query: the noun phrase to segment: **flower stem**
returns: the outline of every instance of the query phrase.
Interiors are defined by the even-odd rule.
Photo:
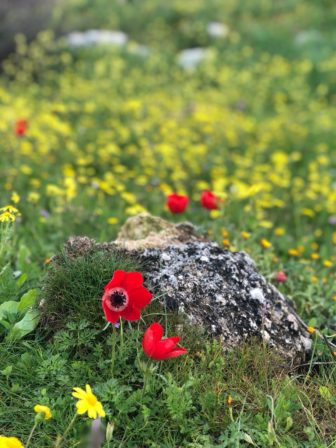
[[[121,354],[123,354],[124,344],[124,336],[123,325],[123,321],[120,317],[120,350]]]
[[[61,445],[61,444],[72,427],[77,417],[77,414],[75,414],[62,436],[58,439],[57,440],[55,444],[55,448],[59,448]]]
[[[145,365],[143,369],[143,380],[142,397],[143,398],[145,394],[147,388],[149,376],[149,370],[150,360],[148,360]]]
[[[26,448],[28,447],[32,438],[38,423],[39,422],[35,421],[34,425],[29,435],[28,439],[26,443]]]
[[[111,362],[111,377],[113,377],[114,373],[115,360],[116,356],[116,329],[114,325],[112,323],[112,343]]]

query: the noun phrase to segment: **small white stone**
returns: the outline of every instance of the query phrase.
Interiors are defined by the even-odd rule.
[[[67,35],[67,40],[70,46],[75,47],[87,47],[93,45],[101,44],[118,46],[122,46],[126,44],[128,40],[128,36],[124,33],[120,31],[100,30],[89,30],[84,32],[72,32]]]
[[[250,296],[251,294],[252,299],[260,301],[261,303],[265,302],[265,298],[263,292],[260,288],[255,288],[250,291]]]
[[[203,48],[198,47],[194,48],[186,49],[180,52],[178,56],[178,61],[180,66],[186,69],[190,69],[194,68],[198,65],[205,59],[207,52],[207,50]]]
[[[207,31],[210,36],[216,38],[223,38],[227,37],[230,31],[230,30],[228,26],[222,23],[216,22],[210,22],[207,26]]]
[[[261,332],[263,341],[267,342],[267,343],[269,342],[271,337],[270,338],[270,334],[265,330],[262,330]]]

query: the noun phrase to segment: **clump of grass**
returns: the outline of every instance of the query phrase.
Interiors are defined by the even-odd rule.
[[[143,323],[132,323],[124,335],[119,331],[115,332],[118,350],[114,371],[111,376],[111,333],[109,328],[103,332],[91,328],[87,321],[71,322],[46,345],[36,342],[16,344],[14,351],[5,346],[0,347],[0,360],[8,373],[0,375],[0,386],[5,398],[0,415],[0,427],[8,434],[14,434],[23,440],[27,438],[34,418],[33,407],[38,401],[52,407],[54,418],[40,429],[33,438],[32,448],[50,446],[58,433],[62,433],[71,420],[74,410],[74,403],[71,397],[71,387],[91,384],[108,414],[104,422],[111,421],[115,427],[112,443],[103,448],[123,446],[136,447],[224,447],[249,446],[246,441],[253,441],[254,446],[325,447],[332,441],[335,415],[334,396],[336,391],[333,381],[322,374],[306,380],[304,375],[295,375],[283,366],[282,361],[275,352],[254,343],[224,354],[219,340],[205,338],[196,328],[185,323],[170,328],[168,334],[181,334],[183,344],[190,351],[184,357],[159,363],[147,360],[141,350],[142,329],[153,317],[152,312],[144,313]],[[89,421],[81,416],[75,427],[67,437],[66,446],[75,446],[81,434],[89,429]],[[166,315],[157,313],[156,319],[164,323]],[[144,389],[144,372],[150,375]],[[229,395],[234,401],[228,403]]]
[[[100,326],[104,322],[104,318],[101,307],[101,299],[104,287],[111,278],[115,270],[120,269],[127,271],[140,270],[140,263],[136,258],[132,258],[119,251],[109,251],[98,250],[85,253],[79,256],[73,257],[63,252],[51,263],[43,283],[41,303],[42,313],[42,326],[57,329],[65,327],[68,322],[79,321],[84,318],[95,327]]]

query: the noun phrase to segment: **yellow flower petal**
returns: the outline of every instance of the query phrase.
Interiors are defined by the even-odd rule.
[[[52,418],[52,413],[49,407],[42,405],[37,404],[37,405],[34,406],[34,410],[36,413],[40,413],[44,414],[45,421],[51,418]]]

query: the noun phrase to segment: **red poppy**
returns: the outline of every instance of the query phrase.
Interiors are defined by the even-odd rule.
[[[278,283],[283,283],[287,281],[287,277],[285,273],[286,272],[280,271],[276,274],[275,279]]]
[[[25,135],[27,128],[28,123],[27,120],[23,119],[20,119],[16,121],[14,130],[16,135],[20,137]]]
[[[104,294],[102,298],[102,305],[107,321],[115,324],[121,316],[124,320],[135,321],[140,319],[140,310],[146,306],[152,300],[152,295],[143,285],[143,275],[139,272],[126,272],[122,270],[115,271],[111,280],[104,288]]]
[[[203,191],[202,195],[201,196],[201,205],[205,208],[209,210],[219,209],[218,208],[218,198],[210,191]]]
[[[182,213],[184,212],[188,205],[189,200],[188,196],[183,195],[179,195],[175,193],[168,195],[167,200],[167,205],[170,211],[175,214]]]
[[[142,343],[143,350],[146,355],[150,358],[157,360],[162,360],[177,357],[188,352],[184,347],[175,348],[181,338],[177,336],[170,337],[162,340],[163,332],[163,327],[158,323],[154,323],[149,326],[145,332]]]

